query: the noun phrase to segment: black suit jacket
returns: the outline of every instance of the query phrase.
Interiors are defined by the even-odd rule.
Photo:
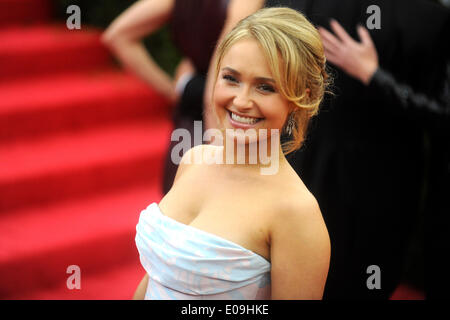
[[[291,164],[318,200],[330,234],[332,246],[332,257],[325,298],[388,298],[400,279],[404,252],[407,244],[410,229],[422,203],[424,180],[427,170],[427,147],[424,143],[425,132],[435,124],[425,119],[423,115],[403,106],[398,99],[386,96],[372,85],[365,86],[332,65],[335,97],[328,97],[322,105],[319,114],[311,123],[308,136],[302,149],[289,157]],[[366,10],[369,5],[378,5],[381,10],[381,29],[369,30],[378,52],[380,67],[387,71],[400,83],[407,84],[410,89],[435,99],[442,91],[445,79],[445,65],[448,58],[449,10],[430,1],[410,0],[309,0],[299,1],[268,0],[265,6],[287,6],[301,11],[316,25],[320,25],[330,30],[329,19],[335,18],[354,39],[358,39],[356,28],[357,24],[365,25],[369,15]],[[367,277],[366,268],[373,263],[379,265],[383,273],[383,290],[368,291],[365,281]],[[438,149],[449,147],[440,145]]]

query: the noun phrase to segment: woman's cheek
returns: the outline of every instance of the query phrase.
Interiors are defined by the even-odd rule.
[[[230,94],[229,90],[225,85],[218,82],[215,87],[214,95],[213,100],[215,105],[217,109],[216,111],[219,113],[221,112],[225,112],[225,110],[224,110],[227,106],[227,101],[229,101],[231,97]]]
[[[282,128],[284,124],[284,120],[287,116],[287,111],[284,107],[283,102],[278,99],[270,99],[269,97],[265,97],[265,101],[259,104],[260,109],[267,121],[267,125],[274,129]]]
[[[223,80],[218,80],[215,87],[215,97],[218,99],[223,99],[228,95],[229,95],[230,88],[229,87]]]

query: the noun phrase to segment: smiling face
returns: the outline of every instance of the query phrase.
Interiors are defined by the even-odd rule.
[[[257,41],[247,37],[238,41],[230,47],[222,59],[214,89],[213,103],[219,122],[219,126],[223,129],[241,129],[245,130],[252,129],[256,130],[257,136],[260,129],[267,129],[267,137],[270,137],[271,129],[277,129],[281,132],[290,111],[290,103],[281,93],[274,80],[266,58]],[[234,139],[243,134],[238,131],[234,131],[233,135]],[[244,140],[248,143],[253,142],[251,138]]]

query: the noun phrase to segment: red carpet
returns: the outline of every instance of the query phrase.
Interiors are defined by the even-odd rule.
[[[84,70],[91,70],[94,65],[97,68],[103,67],[107,68],[109,60],[107,50],[103,47],[99,45],[98,36],[98,32],[85,30],[77,30],[69,31],[65,25],[35,25],[37,26],[19,27],[21,26],[9,27],[4,26],[0,35],[0,69],[2,70],[0,76],[0,81],[8,81],[15,78],[32,75],[41,77],[46,74],[52,74],[58,72],[69,71],[68,68],[79,71]]]
[[[50,2],[46,0],[0,0],[0,247],[0,299],[130,299],[144,272],[140,265],[134,242],[135,228],[139,214],[148,204],[161,198],[160,182],[163,162],[171,130],[168,106],[164,99],[135,77],[115,69],[108,53],[99,40],[100,32],[95,30],[67,30],[64,24],[56,25],[51,22]],[[81,289],[68,290],[66,268],[71,265],[78,265],[81,270]],[[423,294],[402,285],[392,299],[423,299]]]
[[[51,16],[51,2],[47,0],[0,0],[0,25],[2,28],[7,26],[14,25],[32,24],[46,22]]]
[[[165,100],[137,78],[115,68],[108,52],[99,41],[101,31],[86,29],[71,31],[63,25],[50,24],[50,6],[47,0],[0,0],[0,164],[0,299],[130,299],[144,272],[140,265],[134,241],[135,229],[139,214],[148,204],[161,198],[160,184],[163,162],[171,132],[170,111]],[[68,290],[66,283],[69,276],[66,272],[69,265],[78,265],[81,270],[81,289]]]

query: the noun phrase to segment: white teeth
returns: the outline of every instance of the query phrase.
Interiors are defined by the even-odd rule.
[[[232,111],[231,114],[231,118],[235,121],[247,124],[254,124],[260,120],[261,119],[253,118],[244,117],[234,114]]]

